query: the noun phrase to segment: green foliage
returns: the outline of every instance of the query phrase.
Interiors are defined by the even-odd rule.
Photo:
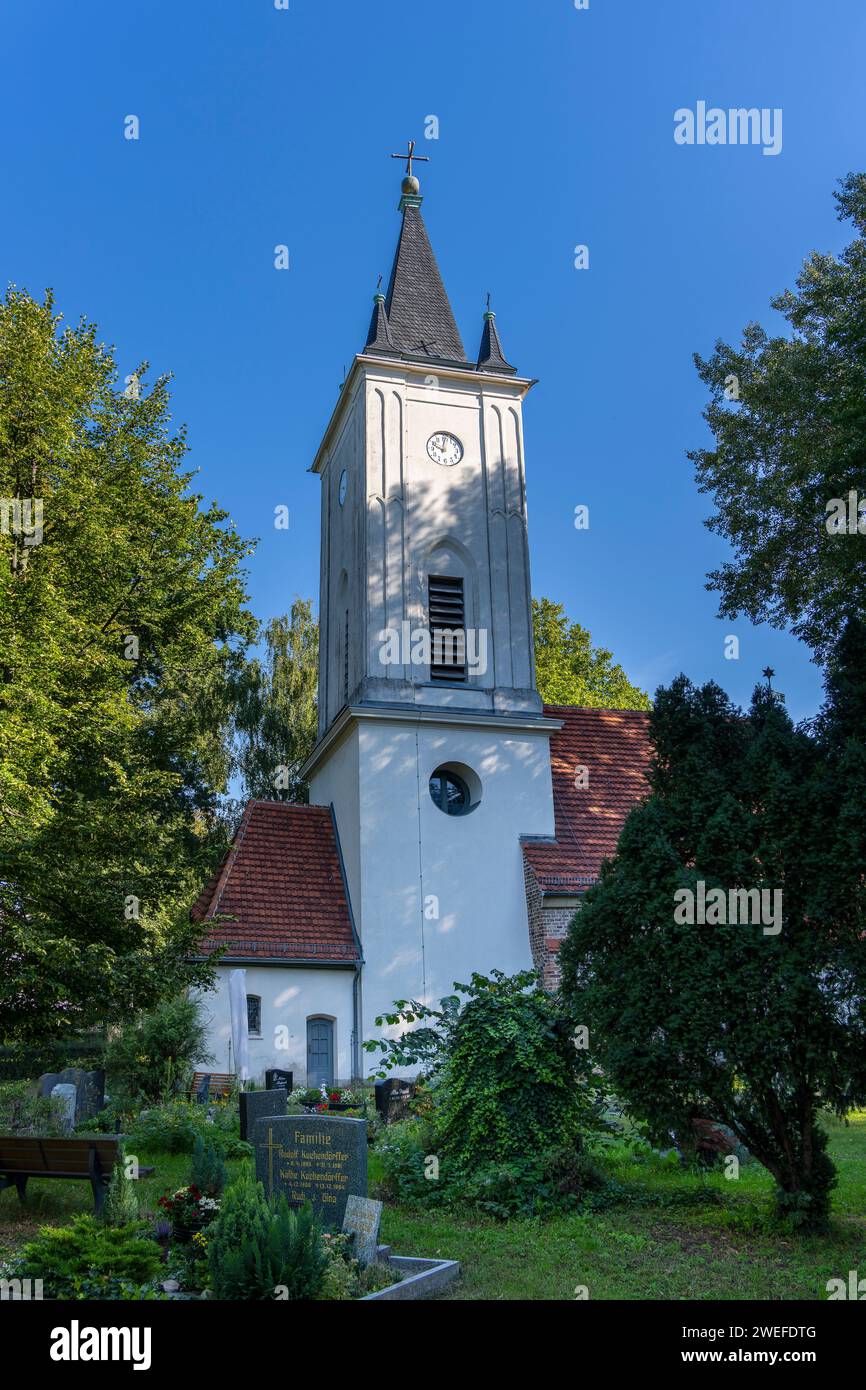
[[[145,1110],[135,1117],[129,1128],[130,1146],[134,1151],[146,1154],[165,1152],[172,1154],[193,1154],[197,1136],[205,1138],[228,1159],[252,1156],[252,1146],[240,1139],[238,1111],[232,1103],[204,1105],[177,1099],[164,1105]]]
[[[315,1298],[321,1289],[327,1265],[320,1229],[309,1203],[296,1212],[290,1209],[284,1196],[269,1204],[262,1186],[248,1170],[226,1190],[219,1215],[211,1227],[208,1254],[211,1287],[216,1298],[238,1300],[262,1300],[278,1298],[293,1300]]]
[[[155,1103],[167,1097],[174,1091],[188,1088],[194,1063],[211,1060],[206,1050],[207,1031],[203,1021],[201,1004],[197,999],[182,994],[157,1004],[154,1009],[125,1024],[106,1047],[105,1064],[112,1094],[138,1104]]]
[[[78,1214],[67,1226],[42,1228],[35,1240],[25,1245],[16,1264],[17,1277],[42,1278],[44,1286],[44,1296],[56,1299],[77,1299],[139,1297],[156,1279],[161,1269],[162,1257],[158,1245],[143,1234],[148,1228],[144,1221],[121,1226],[104,1225],[89,1214]]]
[[[711,494],[717,511],[706,525],[732,545],[735,558],[710,574],[708,587],[720,595],[720,615],[731,618],[744,613],[754,622],[788,625],[823,657],[848,618],[866,613],[866,574],[862,535],[827,534],[827,508],[832,499],[847,499],[851,489],[864,498],[863,458],[866,418],[866,175],[851,173],[842,181],[837,200],[839,218],[852,221],[858,234],[839,257],[812,252],[805,261],[793,291],[789,290],[770,301],[791,327],[786,336],[770,336],[757,322],[747,325],[739,348],[718,341],[710,359],[694,357],[700,377],[712,395],[705,416],[716,446],[691,452],[700,489]]]
[[[826,707],[813,728],[794,728],[778,697],[759,687],[746,717],[712,684],[696,690],[683,676],[657,695],[650,723],[654,754],[650,777],[652,794],[626,821],[615,859],[603,867],[600,883],[589,892],[560,952],[564,996],[575,1024],[589,1027],[590,1058],[603,1069],[608,1083],[661,1144],[688,1130],[694,1117],[723,1121],[777,1181],[780,1216],[818,1229],[826,1220],[834,1177],[817,1117],[820,1104],[841,1117],[866,1099],[866,806],[862,795],[866,766],[863,636],[851,628],[833,658]],[[780,931],[738,921],[685,925],[675,920],[676,895],[702,881],[711,888],[781,891]]]
[[[570,1193],[563,1154],[572,1154],[574,1175],[585,1162],[580,1155],[582,1136],[601,1127],[597,1084],[573,1039],[574,1028],[558,1001],[540,988],[534,971],[509,977],[495,970],[490,978],[474,974],[469,985],[454,986],[466,997],[450,996],[442,1000],[440,1010],[432,1010],[416,1001],[396,1001],[394,1013],[377,1018],[377,1024],[405,1030],[397,1036],[364,1043],[366,1049],[384,1052],[384,1070],[421,1064],[431,1084],[423,1104],[423,1115],[385,1127],[376,1145],[385,1194],[433,1206],[466,1200],[498,1214],[540,1211],[576,1195],[580,1183]],[[438,1161],[438,1175],[433,1177],[429,1157]]]
[[[191,492],[184,435],[172,430],[167,376],[146,387],[144,363],[135,375],[141,389],[123,390],[112,350],[99,342],[92,323],[63,328],[49,294],[43,304],[12,288],[0,304],[0,497],[43,503],[42,543],[28,545],[12,526],[0,534],[0,725],[0,1004],[5,1040],[21,1046],[126,1018],[190,981],[210,979],[210,968],[190,963],[200,928],[188,920],[189,905],[225,844],[219,807],[232,767],[232,721],[248,678],[246,652],[257,626],[245,606],[243,562],[252,549],[234,530],[225,512]]]
[[[222,1150],[209,1139],[200,1134],[195,1137],[190,1180],[190,1185],[209,1197],[219,1197],[225,1186],[227,1178],[227,1168]]]
[[[532,602],[537,689],[545,703],[615,709],[644,710],[650,707],[649,697],[629,681],[621,666],[612,663],[612,654],[604,648],[593,648],[589,632],[578,624],[569,621],[563,606],[543,598]]]
[[[470,985],[457,987],[469,997],[451,1030],[441,1096],[436,1113],[436,1134],[445,1155],[463,1166],[474,1167],[492,1159],[505,1162],[551,1147],[575,1142],[580,1131],[595,1123],[591,1081],[581,1053],[574,1045],[573,1028],[556,1000],[541,988],[533,971],[509,977],[496,970],[489,979],[474,973]]]
[[[65,1131],[59,1102],[49,1097],[39,1097],[31,1081],[0,1082],[0,1133],[10,1135],[62,1135]]]
[[[290,614],[272,619],[265,629],[266,656],[264,665],[253,661],[250,686],[244,706],[237,718],[241,737],[240,768],[246,798],[307,802],[309,790],[300,777],[300,768],[311,753],[317,736],[318,626],[312,615],[312,601],[295,599]]]
[[[135,1180],[127,1176],[125,1164],[125,1155],[121,1149],[111,1176],[103,1212],[103,1218],[108,1225],[124,1227],[136,1222],[139,1217],[139,1199]]]

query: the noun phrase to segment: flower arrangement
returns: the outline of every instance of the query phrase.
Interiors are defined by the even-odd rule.
[[[165,1213],[170,1222],[173,1239],[182,1243],[190,1241],[205,1226],[216,1217],[220,1209],[220,1203],[218,1199],[203,1194],[197,1186],[192,1184],[178,1189],[173,1193],[167,1193],[158,1199],[158,1205]]]

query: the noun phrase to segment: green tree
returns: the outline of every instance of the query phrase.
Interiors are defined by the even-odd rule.
[[[49,293],[43,304],[12,288],[0,306],[0,499],[4,500],[0,558],[0,1010],[6,1039],[24,1043],[127,1017],[190,980],[207,976],[184,964],[198,930],[188,922],[188,906],[222,845],[218,804],[231,771],[231,723],[249,677],[246,655],[257,626],[245,606],[243,558],[251,552],[220,509],[190,491],[184,435],[170,428],[168,377],[145,389],[146,363],[122,389],[112,350],[98,342],[95,325],[62,328]]]
[[[560,954],[563,994],[575,1023],[588,1026],[591,1058],[602,1067],[610,1084],[656,1139],[687,1132],[692,1118],[703,1116],[726,1122],[777,1181],[777,1212],[802,1225],[823,1225],[835,1176],[817,1116],[822,1105],[841,1116],[866,1100],[866,817],[862,794],[866,760],[864,668],[847,664],[863,648],[863,635],[850,633],[850,649],[839,651],[818,731],[793,726],[780,701],[767,687],[758,688],[745,718],[713,683],[696,690],[684,676],[657,694],[650,722],[654,752],[650,774],[651,796],[628,817],[616,853],[575,918]],[[770,912],[758,926],[732,921],[681,925],[684,888],[696,894],[713,890],[767,890]],[[859,700],[839,698],[857,683]],[[778,904],[778,930],[766,922]]]
[[[213,1060],[207,1050],[207,1030],[200,1001],[183,993],[173,998],[161,1000],[153,1010],[123,1024],[107,1045],[104,1059],[111,1092],[132,1105],[155,1104],[174,1091],[184,1089],[190,1083],[194,1063]]]
[[[771,336],[757,322],[747,325],[739,349],[718,340],[711,358],[694,357],[699,375],[712,394],[704,416],[715,438],[715,447],[691,452],[700,489],[712,495],[716,510],[706,525],[731,543],[735,558],[709,574],[707,587],[720,595],[720,615],[732,618],[743,612],[754,622],[766,621],[779,628],[789,625],[822,658],[838,636],[846,618],[866,615],[866,507],[860,515],[859,532],[827,530],[832,500],[866,499],[866,174],[848,174],[836,195],[839,217],[852,221],[858,234],[839,257],[813,252],[805,261],[794,288],[770,301],[791,325],[788,334]]]
[[[532,601],[537,688],[545,703],[600,708],[642,710],[651,707],[648,695],[630,683],[621,666],[613,663],[610,651],[592,646],[590,633],[578,624],[569,621],[563,606],[544,598]]]
[[[308,788],[300,776],[300,769],[316,743],[317,728],[318,625],[312,615],[312,601],[298,598],[292,605],[291,615],[272,618],[265,630],[266,655],[264,663],[254,662],[249,696],[239,719],[241,741],[240,768],[246,797],[295,802],[308,800]]]

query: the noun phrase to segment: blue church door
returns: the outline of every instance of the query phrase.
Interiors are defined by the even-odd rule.
[[[327,1019],[318,1018],[307,1020],[307,1087],[319,1086],[323,1082],[330,1088],[334,1084],[333,1061],[333,1022]]]

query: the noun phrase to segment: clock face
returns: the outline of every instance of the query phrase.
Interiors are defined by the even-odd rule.
[[[344,504],[347,493],[348,479],[346,470],[343,470],[339,483],[339,502],[341,506]]]
[[[445,432],[440,432],[432,435],[427,443],[427,452],[432,461],[444,466],[454,466],[460,462],[464,452],[462,443],[452,434]]]

